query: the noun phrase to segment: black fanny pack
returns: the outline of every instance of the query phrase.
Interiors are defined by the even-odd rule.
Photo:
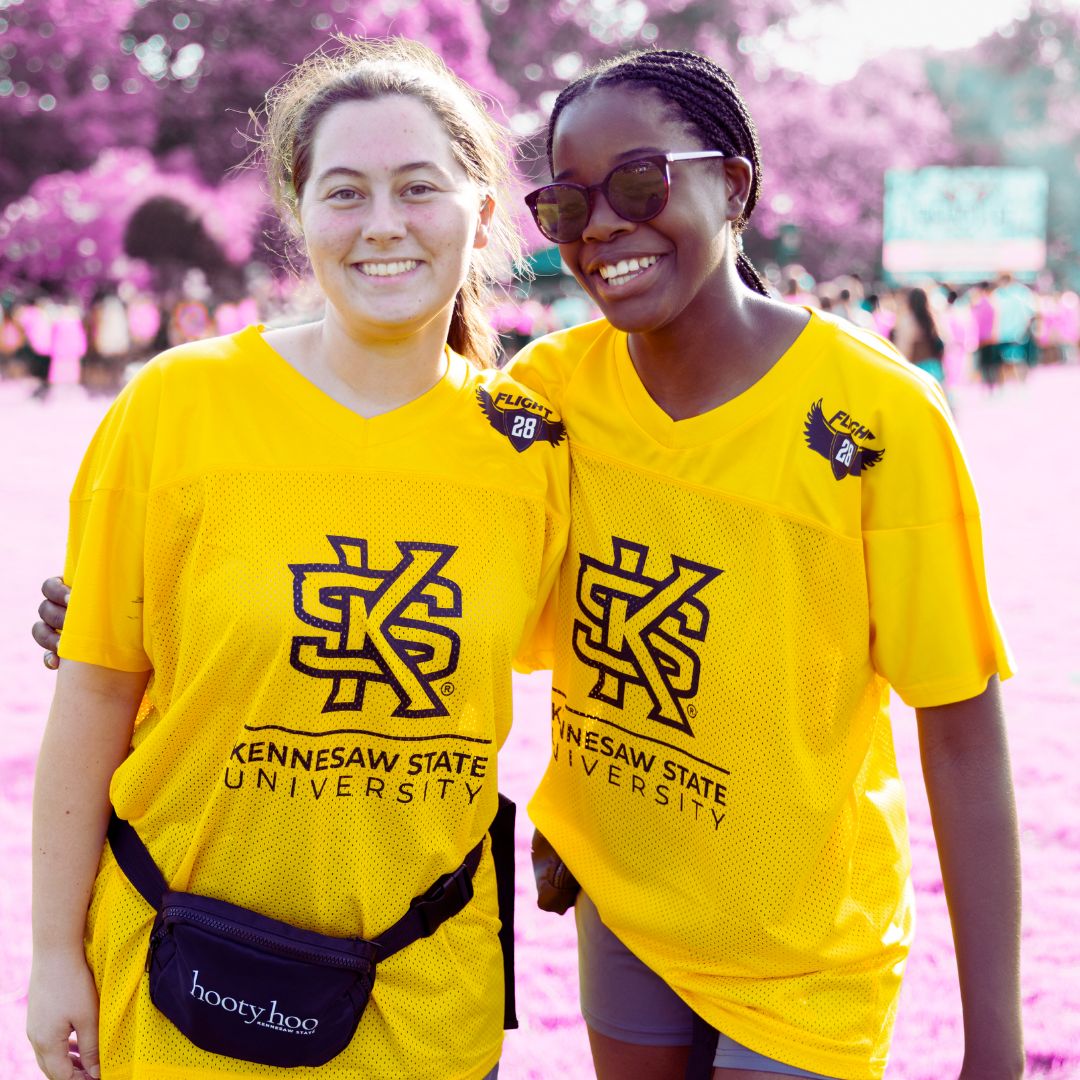
[[[377,964],[438,928],[465,907],[473,896],[472,881],[482,854],[483,839],[468,854],[462,864],[413,901],[404,916],[374,940],[333,937],[305,930],[223,901],[191,893],[172,892],[132,825],[112,814],[107,837],[119,867],[157,914],[150,936],[147,964],[150,997],[154,1005],[192,1044],[210,1052],[250,1062],[280,1067],[321,1066],[349,1046],[374,985]],[[511,859],[514,804],[500,796],[500,810],[492,829],[493,849],[499,833],[504,836],[509,816]],[[501,934],[505,967],[512,941],[512,916]],[[507,981],[507,1024],[514,1027],[512,981]],[[512,980],[512,952],[507,973]]]

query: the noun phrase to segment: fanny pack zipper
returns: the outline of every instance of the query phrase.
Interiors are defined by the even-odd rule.
[[[183,916],[182,921],[197,924],[209,929],[270,949],[278,954],[329,966],[365,972],[372,968],[369,960],[342,952],[338,953],[311,948],[268,934],[240,927],[228,921],[216,918],[196,909],[179,906],[169,906],[162,909],[161,923],[151,938],[151,951],[169,932],[171,923],[179,921],[176,916]],[[149,971],[149,955],[146,966]]]

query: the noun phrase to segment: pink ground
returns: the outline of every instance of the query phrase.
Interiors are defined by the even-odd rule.
[[[1080,468],[1071,457],[1080,425],[1080,368],[1039,370],[1029,385],[988,401],[974,387],[960,394],[959,419],[983,502],[988,560],[995,601],[1022,669],[1005,687],[1023,838],[1025,894],[1023,988],[1030,1076],[1080,1077],[1080,790],[1080,579],[1076,530],[1080,522]],[[67,494],[78,459],[106,403],[72,391],[42,406],[27,400],[28,384],[0,383],[0,515],[0,593],[4,600],[0,631],[0,913],[0,1069],[8,1080],[25,1080],[38,1075],[22,1032],[29,956],[29,818],[33,763],[53,682],[28,634],[40,579],[61,566]],[[961,1051],[958,996],[947,920],[909,711],[897,704],[893,721],[911,805],[914,873],[919,905],[919,931],[905,987],[889,1076],[905,1080],[941,1080],[955,1074]],[[540,914],[532,905],[525,820],[519,821],[518,992],[522,1028],[507,1038],[502,1074],[505,1080],[574,1080],[591,1076],[586,1038],[577,1010],[573,921]],[[523,805],[545,761],[547,735],[546,679],[519,680],[515,730],[502,760],[503,788]]]

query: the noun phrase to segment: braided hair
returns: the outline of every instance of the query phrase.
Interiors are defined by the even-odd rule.
[[[724,69],[705,56],[677,50],[647,50],[611,59],[593,67],[563,89],[555,102],[547,130],[547,158],[551,166],[555,127],[564,107],[593,89],[629,83],[656,91],[672,110],[674,117],[692,129],[707,148],[748,159],[754,167],[751,188],[744,210],[734,224],[738,247],[737,266],[741,278],[748,287],[764,296],[770,293],[762,276],[743,251],[741,237],[760,195],[762,171],[759,143],[756,128],[734,81]]]

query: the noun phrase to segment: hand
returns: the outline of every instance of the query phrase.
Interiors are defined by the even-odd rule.
[[[51,1080],[73,1080],[84,1075],[97,1079],[101,1076],[98,1046],[98,994],[91,974],[81,952],[42,959],[35,957],[30,984],[27,1023],[27,1034],[42,1073]]]
[[[59,667],[59,658],[57,652],[61,631],[64,624],[70,594],[70,590],[60,577],[52,577],[43,582],[41,590],[45,598],[38,609],[40,620],[33,625],[32,634],[35,640],[47,652],[44,658],[45,666],[54,670]]]

